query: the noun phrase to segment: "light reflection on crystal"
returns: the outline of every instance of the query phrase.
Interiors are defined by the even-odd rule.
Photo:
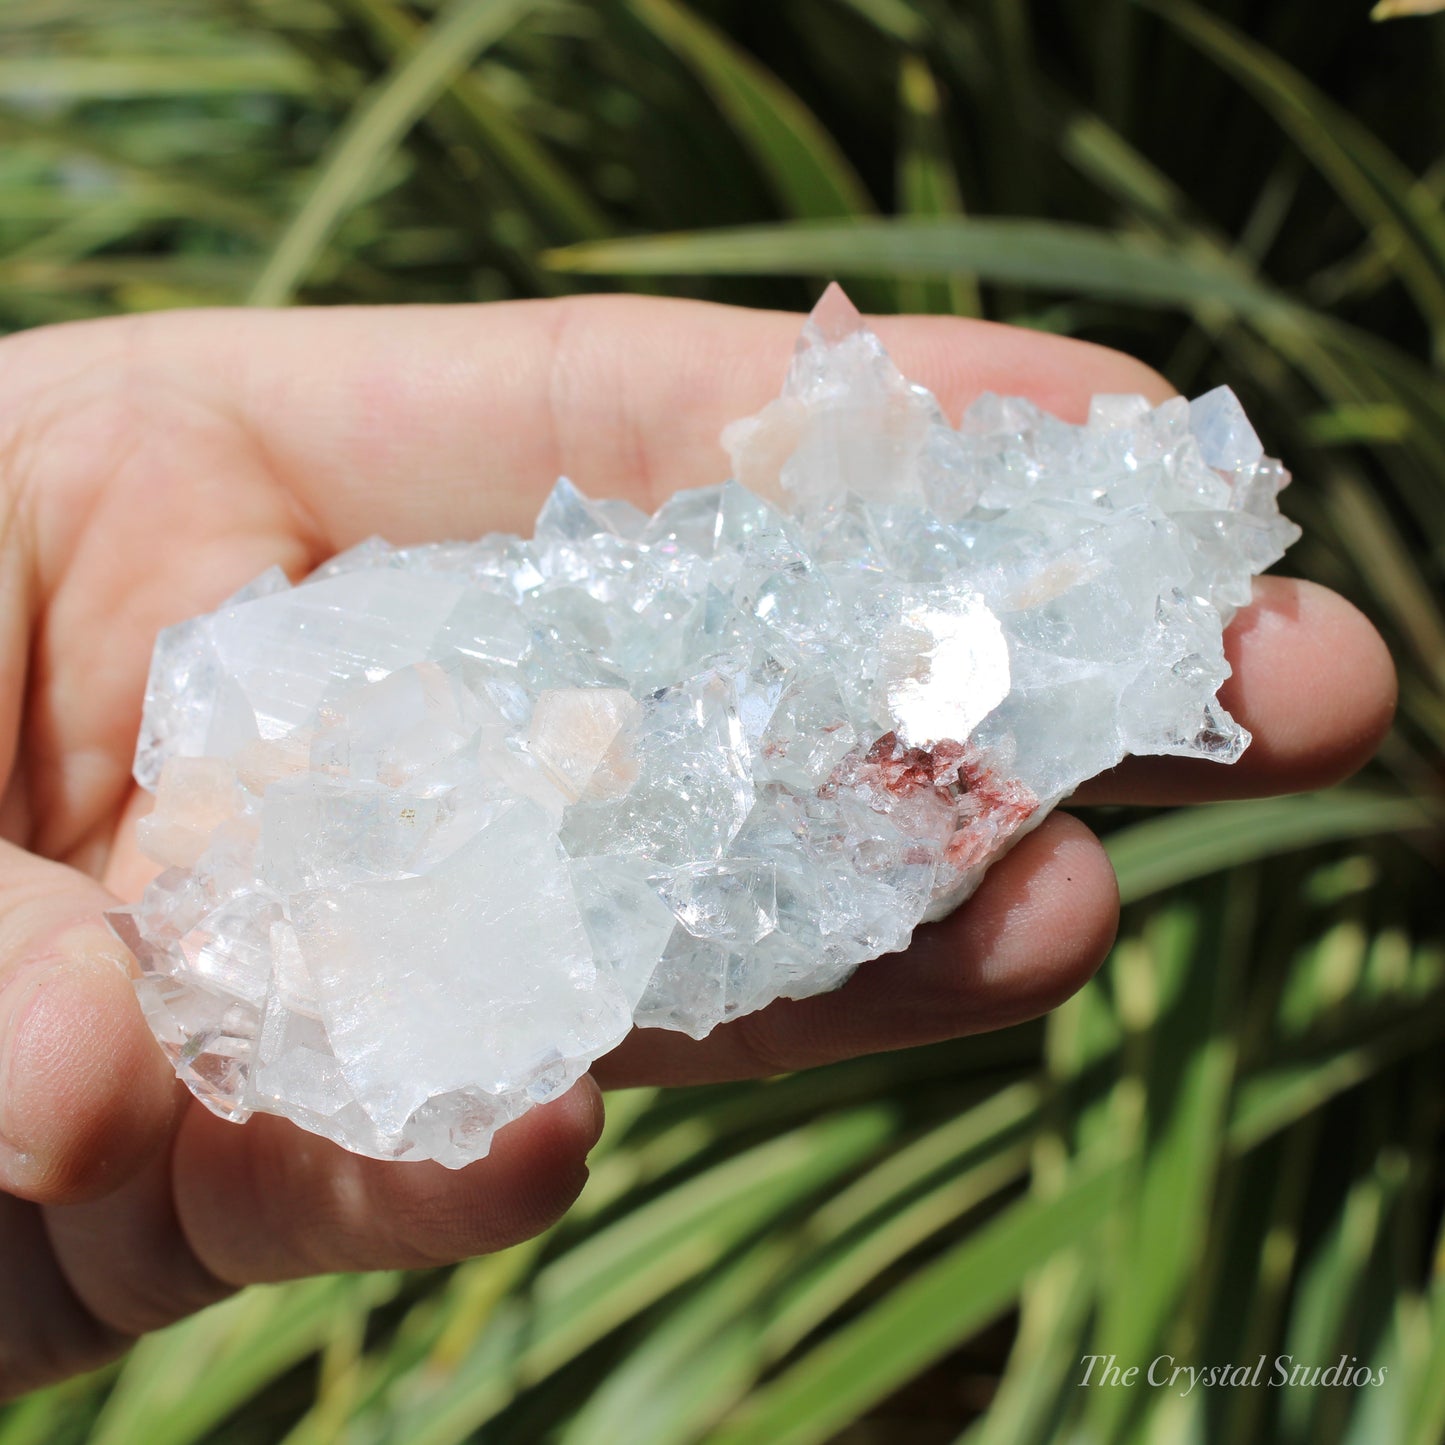
[[[1223,626],[1298,532],[1275,505],[1288,473],[1267,457],[1232,392],[1152,407],[1142,396],[1095,397],[1086,426],[1067,425],[1025,400],[985,395],[952,428],[931,394],[903,379],[841,292],[831,288],[805,329],[781,399],[725,432],[735,481],[672,495],[652,517],[559,480],[529,541],[507,536],[397,548],[369,538],[293,588],[278,570],[156,642],[135,775],[157,798],[140,843],[164,868],[139,902],[110,916],[137,960],[145,1015],[182,1078],[208,1106],[229,1119],[266,1110],[367,1155],[462,1165],[485,1153],[497,1128],[565,1090],[636,1023],[695,1035],[778,999],[827,991],[968,896],[990,864],[1084,779],[1137,752],[1236,760],[1249,737],[1219,706]]]

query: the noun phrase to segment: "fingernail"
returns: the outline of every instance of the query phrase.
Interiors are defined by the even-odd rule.
[[[108,925],[99,920],[88,919],[68,926],[56,937],[51,951],[65,962],[108,962],[128,977],[134,977],[136,972],[135,958]]]

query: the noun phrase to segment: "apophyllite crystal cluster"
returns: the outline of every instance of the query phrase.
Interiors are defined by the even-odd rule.
[[[294,586],[274,569],[210,614],[166,630],[156,644],[135,771],[157,806],[140,824],[140,847],[163,867],[139,903],[110,915],[141,966],[137,987],[151,1026],[190,1088],[227,1118],[272,1111],[367,1155],[461,1165],[486,1153],[496,1128],[567,1087],[636,1025],[704,1035],[729,1017],[830,989],[968,896],[989,865],[1082,781],[1135,753],[1235,760],[1249,739],[1220,707],[1224,624],[1297,533],[1274,500],[1285,480],[1227,389],[1151,408],[1141,396],[1097,396],[1085,426],[1067,425],[1023,400],[983,396],[953,429],[929,392],[906,381],[836,289],[807,324],[780,400],[724,433],[734,480],[672,495],[653,516],[558,481],[529,541],[510,536],[400,548],[366,541]]]

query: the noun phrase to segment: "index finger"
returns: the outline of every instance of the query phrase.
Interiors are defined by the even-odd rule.
[[[718,433],[729,420],[757,411],[775,394],[800,325],[798,316],[657,298],[604,296],[474,307],[272,313],[226,319],[229,363],[251,426],[264,436],[266,452],[335,546],[374,530],[397,541],[503,528],[526,534],[551,480],[565,472],[593,495],[623,497],[651,510],[673,489],[718,481],[726,474]],[[1349,775],[1371,755],[1389,724],[1396,690],[1390,658],[1370,623],[1344,600],[1320,588],[1270,578],[1230,630],[1227,647],[1235,669],[1222,698],[1257,739],[1234,769],[1188,759],[1131,760],[1080,792],[1079,800],[1165,803],[1313,788]],[[1026,396],[1064,419],[1082,420],[1095,393],[1140,392],[1157,403],[1173,393],[1162,377],[1127,355],[1084,342],[971,319],[892,316],[872,323],[903,373],[931,387],[954,419],[983,391]],[[216,317],[191,317],[191,344],[201,343]]]
[[[217,405],[243,418],[274,470],[334,549],[376,532],[400,543],[501,530],[527,533],[557,475],[569,475],[588,495],[628,499],[650,510],[674,490],[724,481],[729,463],[717,439],[724,425],[759,409],[777,394],[802,321],[795,315],[660,298],[600,296],[473,306],[199,313],[156,320],[167,332],[167,364],[187,387],[205,387]],[[876,329],[905,374],[931,387],[954,420],[981,391],[1026,395],[1060,416],[1081,421],[1095,392],[1141,392],[1158,402],[1172,393],[1161,377],[1132,358],[1091,344],[982,321],[936,317],[879,318]]]
[[[93,324],[95,334],[124,339],[128,366],[141,368],[148,386],[168,385],[237,423],[296,504],[318,553],[335,551],[375,532],[399,543],[508,530],[526,535],[555,476],[568,473],[590,495],[626,498],[649,510],[675,489],[720,481],[727,467],[717,436],[727,422],[754,412],[775,396],[801,323],[796,315],[656,298],[601,296],[469,306],[176,313]],[[1269,580],[1229,634],[1235,674],[1224,700],[1256,734],[1255,745],[1235,768],[1177,760],[1132,760],[1079,795],[1081,800],[1176,802],[1208,797],[1260,795],[1332,782],[1365,761],[1388,725],[1394,698],[1393,668],[1375,630],[1343,600],[1318,588],[1297,596]],[[1082,419],[1095,392],[1139,392],[1157,402],[1172,393],[1164,379],[1131,357],[1084,342],[971,319],[893,316],[872,323],[905,374],[931,387],[954,419],[983,390],[1027,396],[1064,419]],[[71,331],[63,327],[33,336],[42,345]]]

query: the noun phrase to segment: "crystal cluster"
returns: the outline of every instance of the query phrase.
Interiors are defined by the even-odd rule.
[[[274,569],[210,614],[166,630],[156,644],[135,771],[157,806],[140,824],[140,848],[163,867],[140,902],[110,916],[139,961],[138,991],[151,1025],[189,1087],[225,1117],[275,1112],[366,1155],[461,1165],[484,1154],[497,1127],[567,1088],[636,1024],[704,1035],[727,1018],[836,987],[862,962],[904,948],[917,924],[960,903],[995,859],[1082,781],[1135,752],[1235,760],[1249,739],[1220,707],[1223,625],[1297,533],[1274,504],[1285,480],[1227,389],[1151,408],[1141,396],[1097,396],[1086,426],[1067,425],[1023,400],[983,396],[953,429],[928,391],[907,382],[836,290],[806,326],[781,399],[724,433],[735,480],[673,495],[653,516],[558,481],[529,542],[510,536],[400,548],[369,540],[295,586]]]

